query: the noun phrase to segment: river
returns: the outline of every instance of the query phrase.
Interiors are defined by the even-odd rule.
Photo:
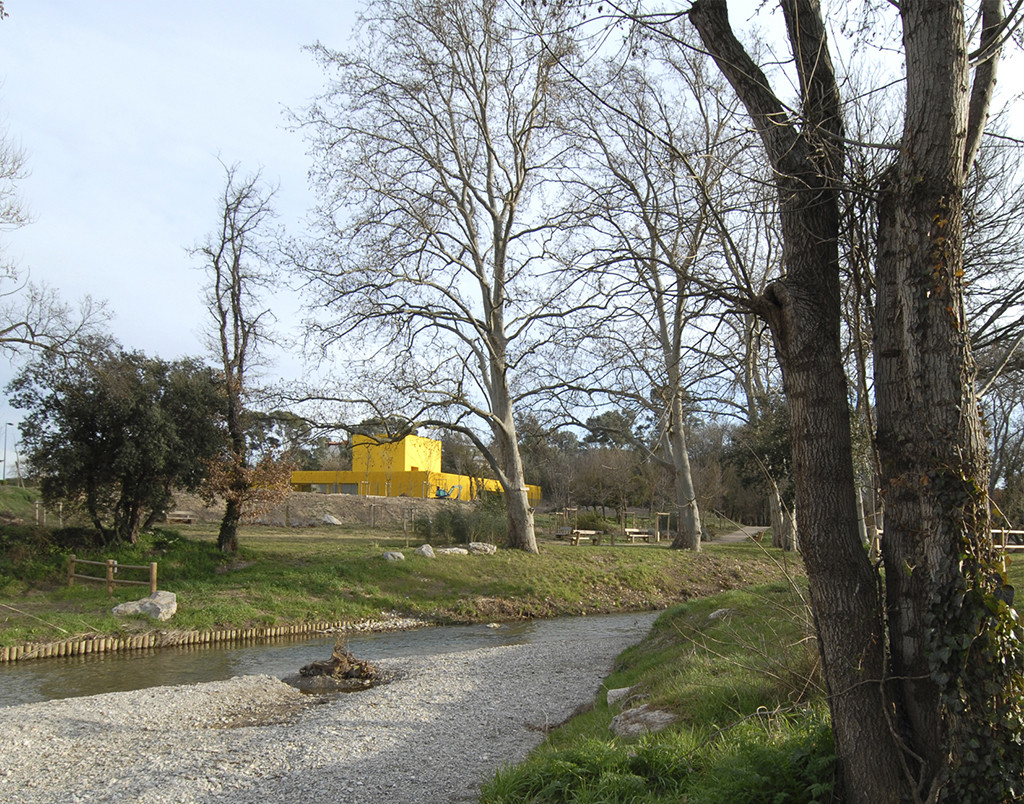
[[[222,680],[244,675],[263,674],[279,677],[296,674],[300,667],[313,661],[329,658],[335,643],[335,635],[311,638],[306,636],[221,645],[183,646],[25,661],[0,666],[0,707],[33,702],[163,686]],[[614,634],[635,633],[639,642],[652,625],[658,612],[638,612],[626,614],[572,617],[501,624],[498,628],[481,625],[429,627],[406,631],[347,634],[346,648],[359,658],[369,660],[450,653],[487,647],[576,638],[587,635],[597,638]]]

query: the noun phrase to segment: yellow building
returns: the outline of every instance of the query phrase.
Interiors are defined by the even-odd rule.
[[[329,470],[295,471],[291,477],[292,489],[299,491],[367,496],[432,498],[445,497],[464,500],[475,500],[482,490],[497,492],[502,489],[496,480],[441,472],[441,441],[410,435],[398,442],[379,443],[373,438],[363,435],[354,435],[352,439],[352,470]],[[541,500],[540,486],[527,486],[530,503],[535,505]]]

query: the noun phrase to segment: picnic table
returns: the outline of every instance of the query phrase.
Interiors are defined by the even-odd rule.
[[[563,539],[568,539],[571,545],[578,546],[581,540],[589,540],[595,545],[599,544],[603,532],[595,530],[585,530],[573,528],[559,528],[556,532],[556,538]]]

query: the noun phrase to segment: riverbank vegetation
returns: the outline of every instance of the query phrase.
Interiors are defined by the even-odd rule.
[[[832,802],[834,787],[834,755],[810,613],[803,598],[802,583],[778,582],[745,590],[734,590],[680,604],[661,617],[644,642],[624,652],[589,709],[549,733],[545,742],[520,765],[502,770],[483,787],[482,804],[615,804],[619,802],[688,802],[692,804],[739,804],[743,802]],[[640,704],[675,715],[675,722],[663,731],[632,739],[618,737],[609,729],[613,716]],[[609,704],[607,692],[629,688],[624,698]]]
[[[372,530],[358,525],[297,528],[246,526],[239,553],[229,556],[216,549],[216,523],[199,523],[143,533],[136,545],[82,547],[88,534],[74,528],[52,530],[31,526],[0,527],[0,644],[53,640],[82,634],[113,635],[155,628],[151,621],[111,617],[113,605],[145,595],[141,586],[118,586],[110,597],[102,583],[67,585],[67,556],[139,565],[158,562],[160,588],[176,593],[179,612],[162,629],[198,630],[376,618],[390,612],[441,622],[469,622],[663,608],[681,600],[769,581],[800,570],[793,558],[754,543],[709,545],[699,554],[669,550],[666,544],[573,545],[542,536],[540,557],[504,550],[493,556],[451,555],[432,559],[413,554],[420,541],[395,529]],[[392,562],[381,558],[387,550],[402,550],[407,560]]]

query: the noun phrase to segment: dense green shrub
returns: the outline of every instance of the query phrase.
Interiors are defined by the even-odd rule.
[[[460,507],[443,507],[432,519],[432,530],[433,538],[439,543],[469,543],[469,522]]]
[[[0,587],[15,579],[31,584],[59,579],[64,571],[64,551],[54,537],[54,532],[38,526],[3,525],[0,529]]]
[[[449,543],[464,544],[473,541],[478,541],[502,544],[507,538],[507,521],[503,495],[491,493],[483,495],[471,506],[452,504],[441,509],[431,518],[423,516],[417,518],[414,523],[414,531],[417,537],[425,541],[431,541],[441,544]]]

